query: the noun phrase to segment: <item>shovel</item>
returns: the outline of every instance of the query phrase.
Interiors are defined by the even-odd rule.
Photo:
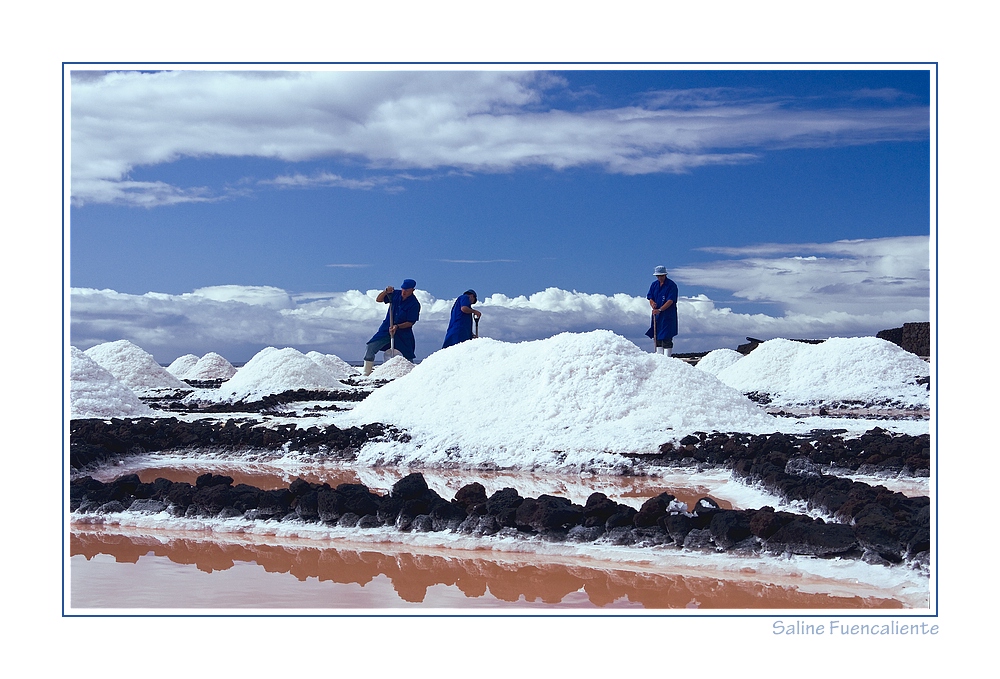
[[[387,361],[401,354],[401,351],[395,349],[395,341],[394,334],[390,334],[390,348],[384,351],[384,361]],[[393,314],[391,298],[390,296],[389,309],[390,326],[395,324]]]
[[[656,353],[657,345],[657,330],[656,325],[657,315],[653,313],[652,318],[653,326],[654,354]]]
[[[474,320],[474,325],[475,325],[473,338],[478,338],[479,336],[478,325],[479,327],[479,317],[475,317]]]

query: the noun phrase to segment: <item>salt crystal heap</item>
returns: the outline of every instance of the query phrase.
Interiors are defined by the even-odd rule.
[[[141,402],[134,392],[120,382],[109,372],[100,366],[84,352],[75,347],[71,347],[70,397],[71,405],[71,419],[92,418],[134,417],[153,416],[153,411],[145,404]]]
[[[871,406],[929,406],[929,393],[927,387],[918,383],[916,379],[930,375],[930,364],[890,342],[872,337],[832,338],[820,344],[809,344],[783,339],[773,339],[759,345],[747,356],[717,373],[719,380],[744,393],[759,392],[772,398],[771,405],[812,405],[845,401],[860,401]]]
[[[349,364],[338,356],[331,354],[325,354],[315,351],[311,351],[305,355],[314,361],[328,372],[338,379],[359,376],[359,370]]]
[[[165,369],[170,373],[179,379],[185,379],[189,371],[197,364],[199,357],[193,354],[186,354],[176,359]]]
[[[740,393],[682,361],[662,355],[648,353],[610,331],[600,330],[581,334],[565,333],[543,340],[513,344],[481,338],[435,352],[405,375],[373,392],[345,418],[351,423],[382,422],[406,429],[411,436],[410,444],[368,444],[359,456],[359,461],[444,465],[455,463],[507,467],[565,467],[618,466],[624,463],[621,453],[655,453],[661,443],[678,439],[694,431],[775,431],[774,419]]]
[[[266,396],[299,389],[331,391],[345,387],[338,379],[304,354],[293,348],[278,349],[273,347],[267,347],[259,352],[238,371],[233,377],[223,384],[214,396],[220,400],[239,401],[247,401],[258,400]]]
[[[414,369],[414,364],[404,357],[400,355],[392,358],[375,368],[368,378],[374,380],[394,380],[410,373]]]
[[[743,354],[731,349],[724,348],[715,350],[710,352],[700,359],[696,365],[697,368],[716,376],[722,370],[728,367],[743,358]]]
[[[237,373],[236,368],[222,356],[214,352],[209,352],[199,359],[195,365],[184,375],[184,379],[199,381],[227,380]]]
[[[90,358],[113,375],[119,381],[140,396],[162,396],[173,395],[180,391],[191,392],[191,387],[180,380],[158,364],[152,356],[139,347],[126,340],[121,340],[96,345],[85,352]]]

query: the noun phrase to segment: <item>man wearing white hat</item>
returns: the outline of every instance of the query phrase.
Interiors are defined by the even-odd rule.
[[[673,337],[678,333],[678,325],[676,308],[678,293],[678,289],[675,283],[667,277],[667,269],[663,266],[656,266],[653,273],[657,280],[651,284],[647,297],[650,303],[652,311],[651,325],[645,336],[655,339],[656,353],[672,355]]]

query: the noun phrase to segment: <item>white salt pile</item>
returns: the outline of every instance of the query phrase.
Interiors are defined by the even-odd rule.
[[[774,431],[774,419],[740,393],[682,361],[646,352],[611,331],[601,330],[581,334],[565,333],[543,340],[513,344],[482,338],[434,353],[402,377],[376,390],[344,418],[350,423],[383,422],[405,428],[413,437],[408,445],[368,444],[358,461],[443,465],[455,463],[505,467],[606,467],[623,465],[622,452],[655,453],[661,443],[677,440],[694,431]]]
[[[927,387],[917,383],[917,378],[930,375],[930,366],[924,360],[890,342],[872,337],[855,338],[832,338],[820,344],[809,344],[782,339],[774,339],[763,343],[746,356],[717,374],[721,381],[743,393],[758,392],[770,395],[773,405],[801,405],[850,400],[889,406],[909,405],[926,407],[930,399]]]
[[[200,381],[227,380],[236,374],[237,370],[230,362],[220,355],[214,352],[209,352],[199,359],[195,365],[184,375],[184,379]]]
[[[392,358],[375,368],[368,379],[379,380],[394,380],[410,373],[413,369],[416,366],[404,357],[400,355]]]
[[[715,350],[710,352],[700,359],[696,365],[697,368],[716,376],[722,370],[730,366],[743,358],[743,354],[731,349],[725,348]]]
[[[315,351],[311,351],[305,355],[315,362],[321,367],[338,379],[357,376],[361,373],[358,369],[352,366],[338,356],[331,354],[325,354]]]
[[[337,390],[345,386],[330,373],[304,354],[293,348],[278,349],[273,347],[267,347],[259,352],[238,371],[233,377],[223,384],[214,396],[220,400],[241,401],[259,400],[265,396],[298,389],[317,390]]]
[[[71,419],[154,416],[153,411],[137,397],[135,393],[116,379],[112,374],[100,366],[84,352],[75,347],[71,347],[70,399],[71,403]]]
[[[165,369],[179,379],[185,379],[189,371],[197,364],[199,357],[193,354],[186,354],[176,359]]]
[[[179,391],[190,391],[191,387],[180,380],[158,364],[152,356],[139,347],[126,340],[121,340],[97,345],[84,352],[98,364],[113,375],[120,382],[141,396],[165,395]]]

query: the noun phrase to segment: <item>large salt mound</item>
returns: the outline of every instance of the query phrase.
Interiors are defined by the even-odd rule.
[[[305,355],[315,362],[321,367],[338,379],[342,378],[353,377],[359,375],[359,370],[349,364],[338,356],[331,354],[325,354],[315,351],[311,351]]]
[[[120,382],[141,396],[163,395],[165,393],[175,393],[179,390],[190,391],[190,387],[159,365],[151,355],[127,340],[121,340],[100,344],[92,347],[85,352],[88,356],[114,376]]]
[[[337,390],[344,386],[330,373],[304,354],[293,348],[277,349],[273,347],[267,347],[259,352],[220,387],[216,395],[217,399],[234,401],[247,400],[259,400],[265,396],[298,389],[317,390]]]
[[[222,356],[214,352],[209,352],[199,359],[196,364],[184,375],[184,379],[199,381],[224,380],[230,379],[237,371],[235,367]]]
[[[135,393],[116,379],[113,375],[76,347],[71,347],[70,399],[71,403],[71,419],[153,416],[153,411],[137,397]]]
[[[514,344],[482,338],[438,351],[413,368],[410,373],[373,392],[344,418],[349,423],[384,422],[405,428],[412,437],[409,445],[369,444],[358,458],[365,463],[388,462],[433,465],[463,464],[508,467],[568,467],[619,466],[625,461],[618,454],[632,452],[656,453],[659,445],[695,431],[774,431],[774,419],[741,394],[682,361],[646,352],[611,331],[601,330],[581,334],[565,333],[544,340]]]
[[[185,379],[189,371],[197,364],[199,357],[193,354],[189,354],[178,357],[165,369],[170,373],[179,379]]]
[[[722,370],[732,365],[743,358],[743,354],[731,349],[722,348],[710,352],[700,359],[696,365],[697,368],[716,376]]]
[[[387,380],[394,380],[410,373],[415,366],[407,359],[400,355],[392,358],[375,368],[368,379]]]
[[[809,344],[782,339],[775,339],[764,342],[741,360],[720,371],[717,376],[723,382],[744,393],[757,392],[769,395],[773,405],[799,405],[861,400],[867,404],[896,406],[901,405],[928,406],[929,398],[927,387],[917,383],[917,378],[929,376],[930,370],[928,363],[890,342],[872,337],[856,338],[832,338],[820,344]]]

